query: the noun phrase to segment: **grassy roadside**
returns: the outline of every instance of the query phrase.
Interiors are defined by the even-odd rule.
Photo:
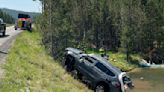
[[[121,69],[122,70],[127,72],[130,71],[135,68],[138,67],[138,61],[142,58],[137,54],[131,54],[130,57],[130,62],[127,62],[126,59],[126,54],[119,52],[115,53],[117,52],[114,52],[108,51],[107,54],[109,57],[109,62],[113,65]],[[101,52],[95,50],[89,49],[87,49],[86,52],[89,53],[93,53],[100,54]]]
[[[41,39],[40,35],[36,32],[30,33],[26,31],[24,31],[16,40],[12,48],[11,49],[9,54],[7,58],[7,61],[3,68],[5,69],[5,77],[0,83],[0,92],[91,92],[83,84],[75,80],[68,74],[65,71],[62,67],[47,54],[44,48],[41,44]]]

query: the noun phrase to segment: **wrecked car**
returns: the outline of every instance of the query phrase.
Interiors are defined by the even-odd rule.
[[[126,92],[124,91],[128,88],[132,88],[134,87],[132,82],[128,75],[124,72],[123,72],[119,69],[110,64],[107,60],[99,55],[93,54],[87,54],[83,53],[83,51],[73,48],[67,48],[66,50],[64,64],[67,71],[71,72],[74,77],[79,79],[83,82],[89,85],[94,91],[95,92]]]

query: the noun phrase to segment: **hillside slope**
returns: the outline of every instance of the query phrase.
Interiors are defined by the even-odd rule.
[[[11,9],[3,8],[1,9],[4,13],[5,12],[10,15],[15,19],[17,19],[19,13],[29,14],[32,18],[36,18],[34,17],[37,16],[41,13],[29,12],[27,12],[15,10]]]
[[[32,33],[25,31],[17,38],[15,43],[11,49],[9,54],[7,58],[7,62],[4,66],[5,72],[6,74],[4,79],[0,83],[0,91],[3,92],[52,92],[90,92],[83,84],[75,80],[62,68],[58,62],[53,60],[53,58],[48,55],[44,48],[41,44],[41,38],[39,34],[35,31]]]

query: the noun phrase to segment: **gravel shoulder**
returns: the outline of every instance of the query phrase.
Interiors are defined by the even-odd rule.
[[[17,36],[23,31],[19,30],[14,30],[14,28],[12,25],[11,27],[7,27],[6,32],[6,36],[5,37],[1,36],[1,33],[0,36],[0,79],[2,79],[4,74],[4,69],[3,71],[2,65],[6,63],[4,62],[7,60],[5,60],[9,50],[12,45],[12,44]]]

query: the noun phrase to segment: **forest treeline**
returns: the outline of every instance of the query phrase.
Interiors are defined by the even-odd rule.
[[[14,23],[15,19],[11,16],[8,14],[4,12],[0,9],[0,18],[2,18],[3,19],[5,23],[12,24]]]
[[[164,0],[41,0],[42,4],[42,15],[37,22],[43,36],[43,42],[55,58],[59,56],[63,50],[67,47],[86,48],[93,48],[98,49],[103,48],[107,50],[115,51],[124,50],[131,52],[141,53],[145,53],[150,48],[157,47],[160,51],[164,50]]]

